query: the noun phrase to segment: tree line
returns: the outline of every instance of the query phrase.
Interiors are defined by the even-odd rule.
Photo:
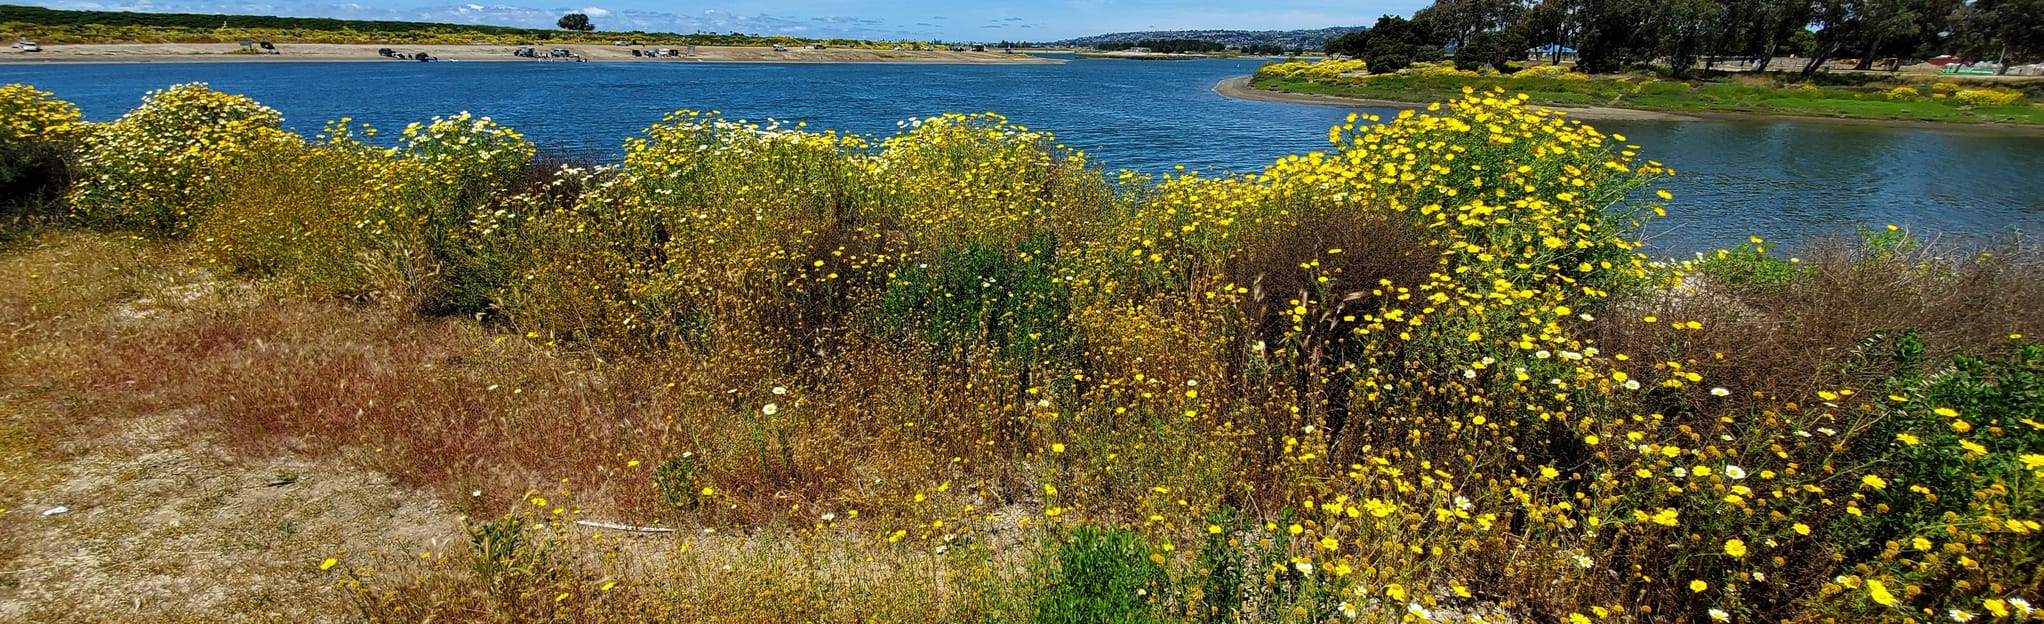
[[[1857,69],[1870,69],[1882,58],[1927,58],[1950,53],[1970,60],[1995,61],[2007,66],[2044,58],[2044,0],[1438,0],[1409,17],[1384,16],[1371,28],[1330,40],[1325,52],[1365,59],[1373,71],[1393,71],[1415,62],[1451,59],[1461,68],[1496,66],[1540,52],[1557,64],[1566,50],[1572,50],[1581,71],[1603,74],[1632,66],[1659,64],[1680,78],[1726,59],[1737,59],[1765,71],[1778,56],[1798,57],[1803,75],[1812,75],[1833,59],[1857,59]]]
[[[1204,53],[1219,52],[1227,49],[1224,44],[1214,42],[1190,39],[1169,39],[1167,40],[1143,40],[1134,42],[1108,43],[1097,44],[1096,48],[1105,51],[1119,51],[1137,48],[1144,48],[1156,53]]]

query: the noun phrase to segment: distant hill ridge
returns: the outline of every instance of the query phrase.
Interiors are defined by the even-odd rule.
[[[1068,46],[1096,46],[1102,44],[1134,43],[1146,40],[1166,40],[1179,39],[1207,41],[1238,48],[1249,45],[1273,45],[1289,48],[1300,48],[1316,51],[1321,49],[1327,41],[1345,34],[1365,29],[1365,26],[1345,26],[1306,30],[1273,31],[1221,30],[1184,30],[1111,33],[1063,40],[1055,43]]]

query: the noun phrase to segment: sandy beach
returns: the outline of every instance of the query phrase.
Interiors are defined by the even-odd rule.
[[[46,44],[41,52],[0,51],[0,63],[278,62],[323,61],[400,62],[378,55],[378,49],[387,48],[406,54],[425,53],[442,61],[473,62],[563,62],[519,57],[513,55],[518,46],[488,45],[316,44],[276,44],[278,54],[242,54],[240,44],[222,43],[110,44]],[[778,51],[765,47],[732,47],[698,46],[691,55],[685,46],[623,46],[576,44],[544,44],[535,46],[541,53],[557,48],[570,50],[590,62],[641,62],[648,63],[713,62],[918,63],[1056,63],[1064,61],[997,52],[975,52],[796,48]],[[632,50],[649,51],[661,48],[682,50],[683,56],[654,58],[632,56]]]

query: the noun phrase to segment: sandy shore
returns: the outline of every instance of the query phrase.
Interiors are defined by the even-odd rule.
[[[1563,112],[1576,119],[1587,120],[1690,121],[1711,120],[1744,121],[1785,121],[1836,125],[1917,128],[1954,132],[1966,132],[2044,136],[2044,126],[1886,119],[1845,118],[1757,113],[1700,111],[1682,113],[1603,107],[1563,107],[1533,106],[1538,108]],[[1224,96],[1252,100],[1290,103],[1401,109],[1416,108],[1419,103],[1375,99],[1268,91],[1249,87],[1250,76],[1225,79],[1216,85],[1215,91]]]
[[[555,62],[513,56],[517,46],[483,45],[313,44],[277,44],[278,54],[242,54],[237,43],[214,44],[46,44],[43,52],[0,51],[0,63],[276,62],[321,61],[399,62],[376,54],[381,47],[408,54],[426,53],[442,61]],[[995,52],[912,51],[792,48],[779,52],[766,47],[732,47],[698,46],[691,56],[685,46],[621,46],[570,44],[533,46],[542,52],[555,48],[568,49],[591,62],[641,62],[646,63],[717,62],[920,63],[1056,63],[1064,61]],[[632,50],[650,51],[662,47],[676,48],[686,53],[679,57],[649,58],[632,56]]]
[[[1249,84],[1251,76],[1243,76],[1220,81],[1214,91],[1224,96],[1252,100],[1291,103],[1403,109],[1418,107],[1417,103],[1316,94],[1306,94],[1270,91],[1253,88]],[[1684,114],[1605,107],[1535,107],[1563,112],[1577,119],[1592,120],[1694,121],[1702,117]]]

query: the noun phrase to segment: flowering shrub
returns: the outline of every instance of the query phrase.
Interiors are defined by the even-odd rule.
[[[81,175],[70,197],[74,212],[82,220],[100,225],[137,228],[162,237],[186,234],[200,216],[218,205],[220,188],[213,179],[274,150],[299,145],[303,139],[281,129],[282,115],[246,97],[213,91],[202,83],[191,83],[149,93],[141,106],[87,136],[79,164]]]
[[[598,487],[641,493],[660,519],[714,526],[754,522],[803,540],[800,549],[845,548],[963,587],[940,607],[1026,613],[1047,621],[1247,618],[1252,621],[1462,619],[1777,620],[2030,617],[2039,575],[2044,353],[2020,338],[2043,305],[2015,298],[1965,309],[1962,322],[1812,322],[1933,307],[1928,299],[1962,282],[1999,295],[2035,280],[1917,262],[1900,230],[1868,237],[1862,256],[1801,264],[1769,258],[1764,241],[1694,263],[1649,263],[1634,236],[1673,197],[1652,187],[1671,171],[1616,136],[1498,91],[1475,91],[1387,119],[1357,115],[1329,130],[1329,150],[1286,157],[1253,174],[1108,174],[1049,134],[988,114],[919,118],[880,140],[679,111],[629,141],[617,166],[541,166],[516,132],[466,115],[413,126],[398,149],[371,148],[344,119],[315,142],[285,138],[254,103],[191,89],[153,97],[104,142],[81,196],[117,191],[164,206],[145,223],[186,227],[209,262],[324,292],[402,291],[411,299],[501,316],[516,332],[488,336],[495,352],[556,361],[562,342],[625,363],[586,376],[564,364],[456,402],[400,401],[493,420],[549,399],[585,409],[583,448],[563,448],[544,433],[505,444],[602,458]],[[561,552],[524,592],[563,604],[654,596],[705,575],[577,568],[608,559]],[[349,585],[365,611],[452,612],[458,608],[397,573]],[[552,551],[597,540],[536,492],[527,499]],[[808,550],[759,558],[798,571],[758,573],[778,595],[815,591]],[[1931,346],[1933,335],[1970,322],[2006,351]],[[1852,276],[1878,278],[1884,298],[1831,306]],[[476,544],[490,562],[510,558],[491,546],[525,539],[514,521]],[[325,426],[340,432],[376,415],[338,402]],[[1768,343],[1821,352],[1810,359],[1756,357]],[[977,539],[1012,526],[1042,531],[1043,540]],[[502,595],[503,568],[481,571],[484,596]],[[450,370],[434,384],[469,385],[476,369]],[[183,150],[140,147],[145,139],[182,142]],[[239,158],[197,157],[223,144]],[[1650,80],[1642,92],[1688,86]]]
[[[31,86],[17,83],[0,86],[0,143],[17,145],[35,143],[69,145],[80,139],[88,129],[75,105],[55,98],[51,93],[39,90]]]
[[[1564,78],[1572,74],[1572,68],[1568,66],[1548,64],[1550,65],[1536,65],[1519,70],[1509,75],[1513,78]]]
[[[1345,60],[1327,59],[1310,62],[1296,59],[1265,65],[1259,68],[1257,74],[1264,77],[1295,78],[1325,82],[1338,81],[1346,76],[1368,72],[1367,62],[1359,59]]]
[[[524,139],[523,135],[486,117],[476,118],[466,111],[447,118],[434,117],[429,123],[413,123],[404,129],[400,154],[419,163],[432,172],[439,184],[461,194],[487,193],[490,182],[506,177],[529,163],[536,152],[534,145]]]
[[[1440,77],[1447,76],[1471,78],[1484,76],[1477,71],[1457,69],[1452,62],[1417,62],[1406,68],[1399,70],[1398,75],[1426,77]]]
[[[485,203],[503,190],[502,183],[532,162],[536,149],[523,135],[486,117],[478,118],[466,112],[446,118],[435,117],[428,123],[414,123],[405,128],[397,156],[413,165],[422,178],[392,181],[406,191],[379,205],[382,220],[412,229],[436,263],[448,290],[443,296],[425,297],[421,304],[469,313],[481,312],[493,306],[493,294],[509,281],[512,259],[497,237],[511,233],[500,226],[503,221]]]
[[[55,99],[52,94],[21,84],[0,85],[0,198],[12,205],[15,200],[37,198],[62,193],[68,177],[68,160],[90,126],[82,122],[78,109],[71,103]]]
[[[1983,107],[2010,106],[2023,101],[2025,96],[2022,92],[2004,89],[1966,89],[1957,91],[1953,98],[1963,105]]]
[[[1888,99],[1895,100],[1907,99],[1920,97],[1919,91],[1913,87],[1905,86],[1897,86],[1884,93]]]

